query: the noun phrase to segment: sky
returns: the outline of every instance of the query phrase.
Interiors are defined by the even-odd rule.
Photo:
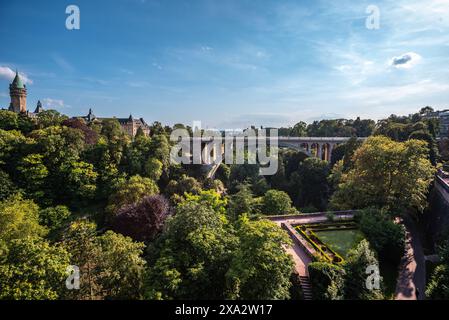
[[[32,0],[10,1],[0,0],[0,107],[9,107],[8,86],[17,68],[26,82],[28,90],[28,108],[33,111],[39,98],[47,109],[51,108],[70,116],[85,115],[91,107],[95,115],[103,117],[142,117],[148,122],[159,121],[166,124],[201,122],[204,127],[227,128],[243,128],[249,125],[284,126],[321,119],[360,117],[378,119],[394,114],[407,115],[429,105],[437,109],[449,108],[449,0],[347,1],[301,0],[138,0],[96,1]],[[66,6],[74,4],[80,9],[80,30],[66,29]],[[367,28],[366,22],[372,22],[372,5],[379,9],[379,28]]]

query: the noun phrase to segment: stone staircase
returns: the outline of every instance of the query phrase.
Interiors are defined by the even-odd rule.
[[[304,276],[299,276],[299,278],[303,294],[304,300],[312,300],[312,289],[310,281],[308,277]]]

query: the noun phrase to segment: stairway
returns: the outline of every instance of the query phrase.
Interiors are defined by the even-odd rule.
[[[304,276],[299,276],[299,278],[303,294],[304,300],[312,300],[312,289],[310,281],[308,277]]]

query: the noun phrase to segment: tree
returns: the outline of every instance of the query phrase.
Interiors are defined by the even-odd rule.
[[[86,200],[94,198],[96,190],[96,181],[98,174],[93,170],[93,165],[82,161],[78,162],[73,162],[64,168],[66,179],[68,195],[69,199],[74,199],[77,203],[82,202],[86,202]]]
[[[438,255],[440,259],[439,265],[436,266],[431,275],[431,279],[427,285],[426,292],[426,298],[431,299],[445,300],[449,299],[449,241],[446,239],[438,249]]]
[[[158,181],[160,178],[163,172],[163,166],[162,162],[157,159],[151,157],[146,161],[144,169],[145,171],[145,175],[154,181]]]
[[[295,204],[301,206],[301,207],[312,206],[321,210],[325,209],[328,199],[330,189],[328,181],[328,177],[330,173],[330,170],[327,162],[316,158],[308,158],[301,162],[297,171],[292,174],[291,181],[292,186],[290,188],[295,200]]]
[[[312,292],[314,300],[339,300],[343,299],[344,295],[344,290],[345,270],[342,268],[333,264],[325,262],[313,262],[308,265],[309,276],[313,290]]]
[[[341,181],[331,200],[332,207],[339,209],[353,209],[364,208],[372,206],[381,208],[386,207],[393,212],[403,212],[407,209],[414,209],[421,212],[426,206],[426,197],[429,186],[433,178],[434,169],[427,157],[427,149],[424,141],[412,140],[402,143],[393,141],[387,137],[375,136],[368,139],[355,153],[353,158],[354,166],[348,173],[342,175]]]
[[[307,125],[306,123],[302,121],[296,124],[295,124],[290,133],[290,136],[298,137],[302,137],[307,135]]]
[[[367,277],[367,268],[371,266],[379,268],[379,264],[374,252],[370,249],[368,241],[362,240],[355,249],[350,250],[346,261],[344,267],[346,275],[345,280],[345,299],[354,300],[378,300],[383,298],[382,287],[383,289],[382,279],[379,275],[379,281],[380,289],[375,289],[371,290],[366,287]]]
[[[290,278],[293,268],[293,262],[291,256],[285,252],[283,246],[291,245],[291,241],[286,232],[281,229],[272,222],[267,220],[250,221],[246,218],[242,218],[240,224],[237,234],[239,238],[239,244],[226,274],[229,295],[227,298],[233,299],[256,300],[272,300],[288,299],[290,296],[289,289],[291,285]]]
[[[165,191],[167,195],[172,199],[174,195],[183,196],[185,193],[198,194],[202,191],[202,187],[200,182],[199,182],[194,178],[183,174],[179,179],[175,180],[170,180],[167,186]]]
[[[84,137],[84,142],[88,145],[94,145],[98,140],[98,133],[93,130],[88,126],[86,124],[82,119],[77,118],[73,118],[71,119],[67,119],[62,122],[62,125],[68,127],[79,130],[83,133]]]
[[[17,169],[20,175],[20,181],[24,189],[37,200],[41,199],[44,195],[43,187],[46,179],[49,173],[47,168],[43,163],[43,155],[39,154],[30,154],[22,159]]]
[[[229,204],[228,209],[228,216],[234,221],[238,220],[242,214],[246,214],[251,215],[255,213],[255,201],[249,185],[243,184],[238,187],[239,191],[236,193],[230,196]]]
[[[53,207],[48,207],[39,211],[39,220],[41,224],[47,226],[51,231],[56,230],[62,227],[65,221],[69,218],[71,214],[68,208],[62,205],[60,205]]]
[[[112,213],[116,213],[120,208],[126,205],[133,204],[141,200],[144,196],[148,196],[153,195],[158,193],[159,191],[158,187],[154,181],[148,178],[144,178],[138,175],[132,177],[127,181],[125,181],[118,186],[118,190],[112,195],[111,195],[109,199],[107,211]]]
[[[65,289],[66,270],[69,264],[69,256],[68,252],[58,245],[51,245],[43,239],[32,237],[23,237],[25,238],[11,240],[8,245],[7,250],[0,255],[0,299],[23,300],[51,300],[60,298]]]
[[[191,202],[203,204],[208,206],[220,215],[224,215],[226,212],[227,198],[225,198],[215,190],[203,190],[198,194],[185,193],[184,198],[181,203]]]
[[[39,128],[44,128],[52,126],[56,126],[61,125],[64,120],[67,120],[67,116],[63,115],[61,115],[58,111],[54,110],[47,110],[40,112],[37,116],[37,123]]]
[[[283,215],[288,214],[295,213],[296,210],[291,206],[292,201],[286,192],[280,191],[272,189],[272,190],[267,191],[262,200],[262,210],[264,214],[271,215]]]
[[[102,120],[101,125],[101,135],[105,137],[107,141],[108,148],[111,159],[114,163],[118,165],[122,159],[125,146],[129,144],[129,137],[123,131],[121,127],[119,122],[115,119],[105,119],[107,120]]]
[[[89,150],[86,154],[86,160],[94,165],[94,170],[98,173],[97,180],[97,200],[105,200],[109,198],[111,194],[115,193],[120,185],[126,182],[126,176],[124,172],[120,170],[118,164],[113,160],[108,146],[108,142],[103,138],[100,138],[97,144],[91,148]]]
[[[28,149],[32,143],[31,139],[27,138],[20,132],[15,130],[7,131],[0,129],[0,167],[6,172],[12,176],[13,173],[16,173],[16,169],[19,161],[27,154],[30,153]]]
[[[161,195],[154,195],[150,196],[147,196],[137,203],[132,204],[122,207],[113,218],[112,225],[112,229],[117,232],[130,237],[134,240],[137,241],[147,242],[153,240],[162,230],[166,219],[169,215],[171,210],[168,201]]]
[[[99,299],[103,297],[101,293],[102,288],[99,283],[99,271],[100,249],[96,242],[96,225],[88,220],[85,219],[72,222],[64,233],[63,236],[63,244],[65,249],[71,253],[71,263],[79,268],[80,274],[80,289],[66,292],[65,298],[81,300],[88,300]]]
[[[151,248],[149,260],[152,262],[149,269],[149,276],[147,282],[147,298],[157,299],[223,299],[225,295],[226,280],[225,276],[228,269],[233,250],[237,242],[224,215],[214,211],[212,207],[203,202],[197,202],[197,200],[185,200],[177,206],[175,214],[167,221],[166,230]]]
[[[159,160],[163,165],[164,171],[165,169],[166,171],[170,164],[170,145],[166,136],[162,134],[154,134],[152,137],[150,145],[150,154],[155,158]]]
[[[136,136],[131,144],[125,146],[123,163],[126,164],[126,168],[127,172],[131,175],[141,175],[146,172],[144,168],[147,159],[150,152],[150,146],[151,142],[149,138],[143,135],[139,135],[141,136]]]
[[[44,236],[47,231],[45,227],[39,225],[39,217],[38,206],[31,200],[27,200],[23,199],[22,195],[18,194],[12,196],[4,201],[0,202],[0,239],[7,242],[16,239],[22,239],[31,236]]]
[[[71,261],[80,268],[80,290],[73,290],[66,293],[66,298],[85,300],[104,299],[140,299],[142,294],[143,282],[145,275],[145,261],[142,257],[144,245],[140,243],[133,242],[130,238],[108,231],[104,235],[98,236],[96,230],[96,225],[86,220],[79,220],[72,223],[64,235],[64,246],[72,255]]]
[[[0,129],[5,130],[19,130],[19,127],[18,122],[19,122],[17,113],[6,110],[0,110]]]
[[[8,174],[0,169],[0,182],[1,180],[0,189],[0,201],[2,201],[14,194],[17,193],[18,189],[17,187],[10,178]]]
[[[107,231],[104,235],[98,237],[97,243],[101,250],[99,271],[101,275],[100,282],[102,289],[102,293],[106,299],[142,299],[146,262],[142,257],[145,246],[143,243],[133,242],[131,238],[122,236],[111,231]]]

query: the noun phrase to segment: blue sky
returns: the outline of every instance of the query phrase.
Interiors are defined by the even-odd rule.
[[[47,108],[53,108],[70,116],[85,114],[91,106],[97,116],[142,116],[149,122],[160,121],[165,124],[188,123],[198,119],[206,127],[239,128],[251,124],[268,126],[291,125],[301,120],[308,122],[321,118],[356,117],[383,118],[392,113],[409,114],[427,104],[439,109],[449,108],[449,0],[346,1],[218,0],[188,0],[50,1],[0,1],[0,106],[9,106],[8,84],[16,67],[27,81],[29,110],[34,108],[39,98]],[[81,29],[69,31],[65,28],[66,8],[70,4],[78,5],[81,15]],[[367,5],[376,5],[380,10],[380,30],[368,30],[365,25]]]

